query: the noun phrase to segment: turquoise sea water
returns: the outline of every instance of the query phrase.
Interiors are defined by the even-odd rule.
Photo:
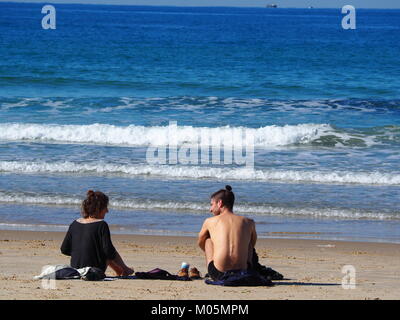
[[[41,28],[42,4],[0,3],[0,229],[16,229],[63,230],[79,213],[79,204],[88,189],[102,190],[111,197],[111,210],[107,218],[114,232],[129,233],[195,235],[208,215],[209,194],[230,183],[236,195],[236,211],[256,220],[260,237],[289,237],[400,242],[400,62],[400,10],[357,10],[357,30],[342,30],[340,9],[195,8],[85,5],[57,5],[57,30],[45,30]],[[199,131],[214,136],[227,136],[234,130],[247,130],[254,135],[254,169],[235,163],[204,163],[200,161],[201,146],[193,161],[152,165],[146,157],[149,146],[166,147],[170,121],[176,122],[178,147],[199,143]],[[213,141],[209,147],[219,146]]]

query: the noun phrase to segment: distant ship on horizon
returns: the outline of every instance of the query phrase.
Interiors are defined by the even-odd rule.
[[[276,4],[267,4],[266,7],[269,8],[276,8],[279,6]]]

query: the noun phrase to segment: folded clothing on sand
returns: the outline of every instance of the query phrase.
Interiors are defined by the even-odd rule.
[[[102,280],[106,277],[104,272],[100,269],[95,267],[87,267],[76,269],[68,265],[47,265],[42,268],[42,273],[39,275],[34,277],[35,280],[44,279],[66,280],[69,279],[81,279],[89,281],[97,281]]]
[[[280,273],[276,271],[269,267],[264,266],[259,263],[259,259],[258,254],[257,254],[255,249],[253,248],[252,262],[253,268],[256,271],[262,276],[267,279],[272,280],[283,280],[284,276]]]
[[[263,266],[259,264],[257,264],[259,265],[254,267],[255,271],[256,271],[262,276],[267,279],[272,280],[283,280],[284,278],[284,276],[280,273],[276,271],[269,267]]]
[[[158,268],[156,268],[152,270],[147,272],[137,272],[136,271],[135,276],[140,279],[145,279],[166,280],[173,280],[188,281],[192,280],[187,276],[183,276],[173,275],[168,272],[168,271]]]

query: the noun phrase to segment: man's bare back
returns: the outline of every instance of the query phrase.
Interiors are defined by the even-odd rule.
[[[198,245],[205,253],[208,272],[213,279],[215,280],[221,277],[225,271],[236,270],[240,269],[244,270],[248,269],[252,262],[253,249],[255,245],[257,237],[254,221],[245,217],[236,215],[232,212],[234,201],[234,196],[231,186],[227,185],[225,189],[221,189],[212,195],[210,201],[210,211],[213,215],[213,217],[206,219],[199,234],[198,241]]]
[[[221,271],[240,269],[247,269],[251,256],[253,246],[252,241],[252,235],[254,238],[254,221],[244,217],[233,214],[224,214],[210,218],[209,217],[207,224],[210,237],[213,243],[214,250],[212,259],[216,268]]]

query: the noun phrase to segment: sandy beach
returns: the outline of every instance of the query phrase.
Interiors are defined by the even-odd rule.
[[[49,264],[69,264],[69,257],[61,255],[59,248],[65,233],[54,232],[0,231],[0,259],[1,263],[0,288],[0,299],[94,299],[152,299],[198,299],[202,300],[223,299],[253,299],[260,300],[283,299],[400,299],[400,293],[400,244],[306,240],[272,239],[259,239],[256,246],[260,256],[260,262],[284,274],[285,280],[275,281],[275,287],[223,287],[206,285],[202,279],[188,282],[180,281],[147,280],[131,279],[118,279],[114,281],[90,282],[79,280],[56,280],[56,289],[44,289],[40,280],[33,280],[34,276],[40,274],[42,266]],[[206,270],[202,252],[196,245],[196,239],[189,237],[124,235],[113,235],[114,244],[126,262],[137,271],[147,271],[159,267],[175,274],[183,260],[198,268],[204,277]],[[342,287],[343,265],[353,265],[356,270],[356,289],[346,289]],[[113,272],[107,269],[107,275],[113,276]]]

